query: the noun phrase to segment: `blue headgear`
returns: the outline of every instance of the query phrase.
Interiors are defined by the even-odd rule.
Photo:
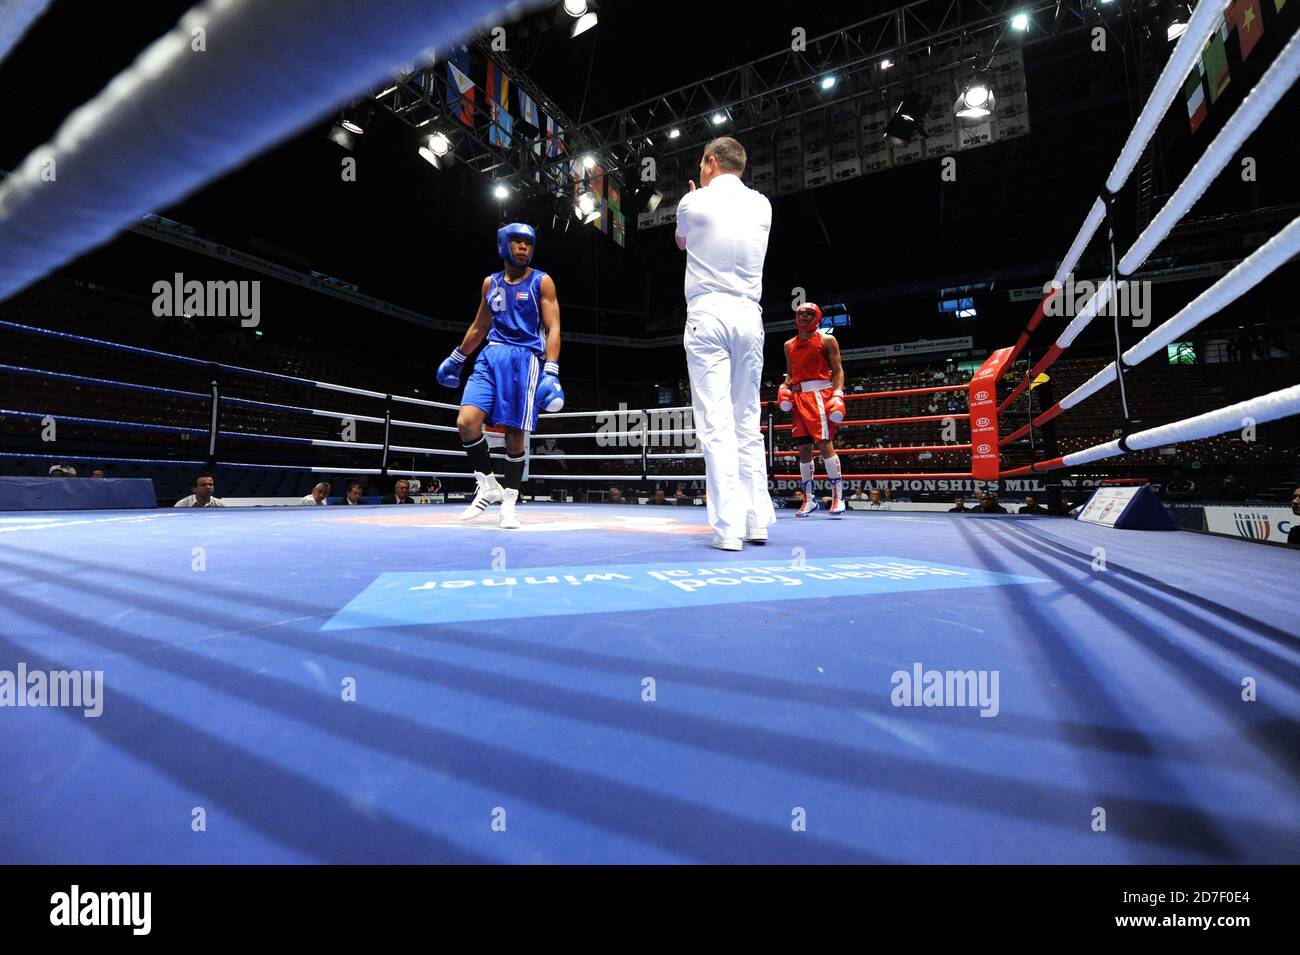
[[[509,242],[512,237],[525,237],[531,242],[533,247],[530,252],[527,264],[530,264],[536,249],[536,231],[529,225],[517,222],[501,227],[497,233],[497,245],[499,256],[506,262],[513,263],[514,261],[510,251]]]

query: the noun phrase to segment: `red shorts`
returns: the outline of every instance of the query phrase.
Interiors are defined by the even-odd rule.
[[[833,396],[834,388],[828,387],[820,390],[805,392],[797,390],[794,394],[794,405],[791,412],[793,425],[792,436],[796,438],[805,437],[812,437],[814,441],[832,440],[837,426],[827,415],[826,405]]]

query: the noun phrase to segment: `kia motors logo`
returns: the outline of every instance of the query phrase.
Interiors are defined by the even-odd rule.
[[[988,400],[990,394],[986,391],[981,390],[981,391],[975,393],[975,401],[983,401]]]
[[[986,417],[982,417],[976,420],[977,427],[984,428],[990,426],[990,419]]]
[[[980,444],[977,448],[978,454],[984,455],[990,453],[991,449],[990,445],[986,444]]]

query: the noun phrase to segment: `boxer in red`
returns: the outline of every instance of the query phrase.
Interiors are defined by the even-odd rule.
[[[784,344],[787,367],[786,381],[780,387],[778,399],[781,410],[792,412],[793,427],[792,434],[798,444],[801,479],[805,500],[795,516],[806,517],[820,508],[813,489],[813,446],[815,441],[822,456],[832,489],[830,516],[841,516],[846,508],[842,490],[842,476],[840,460],[834,449],[833,440],[836,427],[845,418],[844,376],[838,343],[833,336],[819,332],[822,310],[815,303],[803,303],[795,307],[796,336]]]

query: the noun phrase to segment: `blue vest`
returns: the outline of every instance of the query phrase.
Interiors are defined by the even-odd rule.
[[[491,275],[486,300],[493,319],[486,342],[518,345],[540,354],[545,354],[545,329],[541,321],[540,306],[540,283],[546,273],[535,269],[517,285],[506,282],[504,270]]]

